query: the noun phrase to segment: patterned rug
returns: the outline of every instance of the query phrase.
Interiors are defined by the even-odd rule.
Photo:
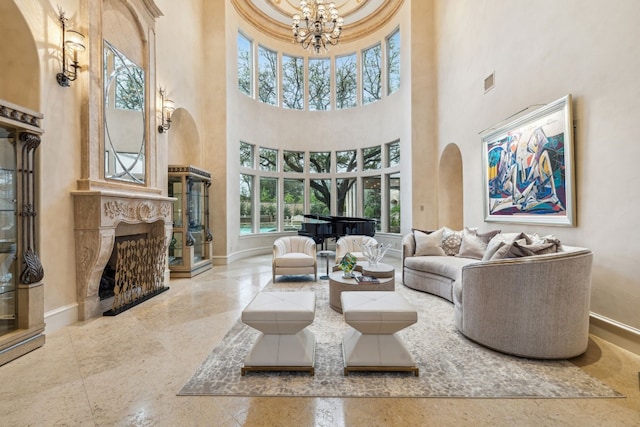
[[[490,350],[470,341],[457,331],[454,325],[452,304],[438,297],[409,289],[396,283],[396,291],[418,309],[418,322],[400,332],[420,371],[418,377],[402,372],[354,372],[344,377],[341,342],[344,331],[348,328],[341,315],[328,306],[328,281],[289,282],[280,280],[269,284],[263,290],[292,291],[315,291],[317,299],[315,321],[309,327],[316,337],[315,377],[303,372],[249,372],[243,377],[240,373],[243,361],[259,333],[238,320],[180,391],[179,395],[287,396],[332,397],[460,397],[483,398],[543,398],[624,397],[617,392],[586,373],[568,361],[544,361],[513,357]]]

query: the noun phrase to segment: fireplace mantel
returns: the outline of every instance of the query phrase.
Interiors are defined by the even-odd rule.
[[[95,190],[93,191],[72,191],[74,197],[76,272],[78,307],[78,319],[83,320],[102,315],[109,307],[99,300],[99,285],[102,274],[112,252],[116,236],[145,232],[151,237],[163,236],[170,240],[172,232],[172,206],[173,198],[144,193],[109,190]],[[165,266],[165,284],[169,279],[169,268]]]

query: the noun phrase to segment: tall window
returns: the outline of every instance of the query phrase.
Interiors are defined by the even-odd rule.
[[[373,147],[365,148],[362,150],[363,154],[363,170],[377,170],[381,168],[382,161],[381,158],[381,146],[375,146]]]
[[[363,104],[367,104],[381,99],[381,45],[378,44],[370,48],[362,51],[362,84]]]
[[[342,109],[356,107],[357,76],[356,53],[345,56],[336,57],[336,68],[335,72],[336,80],[336,109]]]
[[[253,232],[253,176],[246,174],[240,174],[240,234],[248,234]]]
[[[283,169],[284,172],[303,173],[304,171],[304,157],[305,153],[296,151],[287,151],[285,150],[283,154],[284,158],[284,162]]]
[[[336,172],[338,173],[357,172],[357,150],[347,150],[345,151],[336,151]]]
[[[387,38],[387,78],[388,94],[392,94],[398,90],[400,86],[400,32],[399,29]]]
[[[377,231],[400,233],[400,141],[358,149],[316,152],[283,150],[281,155],[279,150],[240,142],[240,234],[299,230],[306,214],[349,216],[359,216],[375,219]],[[336,163],[335,169],[331,166],[334,158]]]
[[[278,231],[277,199],[278,179],[274,178],[260,177],[260,233],[274,232]]]
[[[258,51],[258,99],[266,104],[277,105],[277,52],[259,46]]]
[[[387,149],[387,166],[390,167],[398,166],[400,163],[400,144],[397,140],[396,142],[390,143],[386,145]]]
[[[309,59],[309,110],[330,110],[330,59]]]
[[[310,173],[330,173],[331,169],[331,152],[310,152]]]
[[[311,179],[310,184],[311,191],[310,198],[310,214],[330,215],[331,197],[331,179]]]
[[[242,167],[253,168],[253,150],[254,146],[244,142],[240,142],[240,164]]]
[[[337,196],[336,205],[337,216],[357,216],[357,196],[356,177],[353,178],[348,178],[336,179],[336,192]]]
[[[401,224],[400,219],[401,218],[400,211],[400,173],[395,173],[387,175],[387,185],[388,193],[387,200],[389,204],[388,207],[388,231],[391,233],[400,233],[400,228]]]
[[[277,171],[277,160],[278,150],[260,147],[259,152],[260,153],[259,158],[260,170],[267,171]]]
[[[376,228],[379,232],[381,229],[381,180],[380,176],[375,176],[371,177],[367,177],[363,179],[364,193],[364,200],[363,213],[365,217],[375,219],[376,221]]]
[[[283,193],[284,207],[283,211],[284,219],[284,230],[300,230],[302,221],[303,221],[302,216],[304,213],[304,202],[305,198],[304,183],[304,179],[293,179],[285,178],[283,183],[284,185],[284,195]]]
[[[282,60],[282,66],[283,70],[282,75],[283,80],[282,85],[283,92],[282,97],[282,104],[285,108],[301,110],[304,108],[304,62],[303,58],[283,55]]]
[[[243,93],[249,96],[252,96],[253,65],[252,56],[252,42],[242,34],[238,32],[237,41],[237,57],[238,89]]]

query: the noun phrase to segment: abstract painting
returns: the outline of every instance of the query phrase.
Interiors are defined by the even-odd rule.
[[[571,94],[544,106],[488,133],[482,137],[483,147],[483,165],[485,202],[485,221],[510,222],[574,226],[573,157],[573,124],[571,102]]]

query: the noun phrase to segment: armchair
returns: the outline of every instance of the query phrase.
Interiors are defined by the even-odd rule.
[[[314,280],[317,280],[317,272],[316,245],[313,239],[305,236],[299,236],[295,235],[281,237],[274,241],[273,248],[273,258],[272,263],[273,281],[275,282],[276,275],[289,275],[314,274]]]
[[[378,242],[372,237],[364,235],[346,235],[338,239],[336,243],[336,256],[335,261],[338,265],[346,253],[350,253],[357,257],[359,261],[365,261],[366,259],[361,249],[361,244],[378,244]]]

